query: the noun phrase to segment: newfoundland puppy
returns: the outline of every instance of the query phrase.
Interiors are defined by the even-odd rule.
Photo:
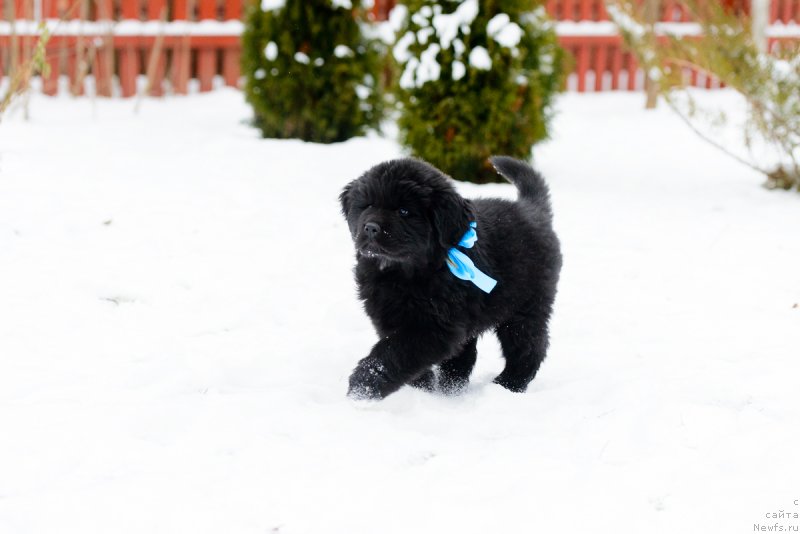
[[[548,347],[548,327],[562,261],[558,239],[553,229],[548,189],[542,177],[527,164],[509,157],[497,156],[490,159],[496,170],[518,188],[518,201],[497,199],[465,199],[456,192],[449,178],[435,167],[416,159],[399,159],[379,164],[346,186],[339,198],[355,245],[357,262],[355,273],[359,295],[380,339],[367,356],[360,361],[350,377],[348,394],[355,398],[380,400],[406,384],[452,394],[464,390],[476,360],[476,339],[487,330],[494,330],[501,344],[506,367],[493,381],[512,391],[523,392],[541,365]]]

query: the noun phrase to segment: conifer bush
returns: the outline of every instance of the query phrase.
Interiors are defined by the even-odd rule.
[[[382,57],[381,43],[366,36],[362,29],[366,16],[359,0],[262,0],[260,5],[254,4],[248,12],[243,40],[243,73],[246,78],[245,91],[247,99],[254,109],[254,123],[266,138],[297,138],[309,141],[326,143],[342,141],[364,133],[367,129],[378,126],[383,109],[379,79]]]
[[[415,156],[423,158],[457,179],[482,183],[500,180],[486,158],[493,154],[504,154],[527,160],[531,157],[532,145],[547,136],[553,98],[562,83],[562,51],[558,46],[555,33],[542,5],[533,0],[405,0],[394,9],[403,11],[393,16],[405,18],[393,50],[399,72],[397,95],[401,108],[399,123],[401,140]]]

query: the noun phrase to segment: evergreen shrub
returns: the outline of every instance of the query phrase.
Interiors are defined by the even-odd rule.
[[[366,13],[358,0],[262,0],[261,5],[253,4],[246,17],[242,61],[246,96],[254,111],[254,123],[266,138],[294,138],[323,143],[339,142],[362,134],[369,128],[377,127],[382,117],[383,107],[379,81],[384,51],[380,42],[365,35]]]
[[[399,123],[401,140],[415,156],[425,159],[457,179],[482,183],[502,180],[489,164],[488,157],[494,154],[510,155],[525,160],[531,159],[532,144],[547,137],[554,96],[562,84],[562,51],[558,46],[553,24],[548,18],[541,2],[532,0],[405,0],[394,9],[403,11],[393,16],[405,18],[393,49],[399,72],[397,95],[401,108]]]

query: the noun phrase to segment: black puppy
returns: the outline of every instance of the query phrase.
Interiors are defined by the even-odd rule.
[[[437,382],[433,367],[438,365],[438,386],[444,392],[452,393],[464,390],[475,363],[477,337],[492,328],[500,339],[506,366],[495,382],[513,391],[524,392],[545,357],[548,344],[548,326],[562,262],[559,242],[552,228],[552,215],[548,189],[542,177],[527,164],[508,157],[492,157],[494,168],[517,187],[520,196],[516,202],[498,199],[467,200],[460,196],[443,173],[427,163],[413,159],[400,159],[379,164],[346,186],[339,198],[355,244],[357,261],[355,273],[361,300],[380,338],[367,357],[361,360],[349,379],[349,395],[358,398],[383,398],[407,384],[434,390]]]

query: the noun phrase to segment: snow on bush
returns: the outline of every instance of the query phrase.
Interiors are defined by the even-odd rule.
[[[445,0],[409,0],[396,7],[397,39],[392,51],[400,69],[398,94],[402,107],[399,123],[403,140],[415,155],[430,161],[458,179],[474,181],[493,181],[499,178],[485,159],[494,152],[529,159],[532,144],[546,137],[552,96],[558,90],[561,78],[561,55],[552,26],[536,2],[517,0],[504,2],[500,8],[495,2],[468,0],[457,3]]]
[[[283,8],[286,0],[261,0],[261,7],[263,11],[277,10]]]

